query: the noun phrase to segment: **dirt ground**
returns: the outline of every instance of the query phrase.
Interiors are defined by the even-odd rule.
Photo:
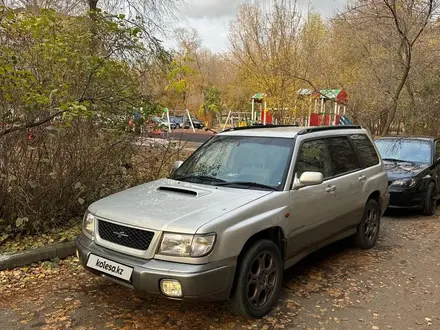
[[[96,277],[82,270],[74,257],[58,262],[41,264],[30,267],[0,272],[0,329],[241,329],[440,329],[440,218],[398,214],[383,218],[380,239],[376,247],[368,251],[353,249],[347,241],[337,243],[310,256],[284,274],[283,290],[275,310],[262,320],[243,320],[231,315],[221,303],[184,303],[146,296]]]

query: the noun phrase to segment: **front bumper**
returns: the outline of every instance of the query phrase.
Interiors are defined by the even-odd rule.
[[[390,198],[390,203],[389,208],[400,209],[398,208],[407,209],[419,209],[423,207],[423,205],[426,193],[422,191],[413,189],[409,189],[405,190],[400,189],[400,190],[389,190]]]
[[[233,283],[236,265],[236,259],[229,259],[202,265],[185,264],[152,259],[148,260],[138,258],[123,254],[100,246],[82,234],[76,240],[76,245],[79,258],[82,265],[86,270],[124,286],[141,291],[145,291],[151,294],[166,296],[161,293],[160,284],[162,279],[178,280],[181,284],[182,288],[183,297],[177,299],[189,300],[193,299],[198,300],[228,300]],[[130,280],[126,282],[110,275],[105,274],[97,270],[87,267],[87,262],[91,253],[110,260],[133,268],[133,272]]]

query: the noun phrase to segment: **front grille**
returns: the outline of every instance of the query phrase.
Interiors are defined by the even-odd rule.
[[[154,236],[154,232],[124,226],[108,222],[102,220],[98,220],[98,229],[100,237],[105,240],[110,242],[131,248],[141,250],[147,250]]]

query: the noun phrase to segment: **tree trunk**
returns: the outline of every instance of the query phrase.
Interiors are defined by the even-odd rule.
[[[404,70],[400,82],[393,96],[392,103],[387,115],[386,121],[382,128],[381,135],[383,136],[387,135],[394,118],[397,111],[400,95],[406,83],[409,73],[411,61],[411,50],[408,50],[408,55],[407,53]]]
[[[99,0],[88,0],[89,5],[89,9],[92,13],[97,11],[97,4]]]
[[[412,136],[415,132],[416,122],[416,105],[414,93],[411,86],[411,82],[409,78],[408,78],[405,85],[406,85],[406,89],[410,98],[410,133]]]

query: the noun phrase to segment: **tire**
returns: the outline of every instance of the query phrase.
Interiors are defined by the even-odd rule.
[[[277,301],[278,294],[281,288],[283,272],[283,263],[280,251],[276,244],[272,241],[264,239],[256,242],[248,248],[239,264],[235,277],[235,286],[231,298],[228,302],[229,309],[238,316],[245,318],[262,318],[270,312]]]
[[[435,215],[435,211],[437,206],[437,195],[435,183],[431,182],[429,184],[423,206],[423,214],[429,216]]]
[[[379,235],[380,227],[380,223],[381,213],[379,203],[375,199],[371,199],[366,202],[361,223],[358,225],[357,232],[354,237],[356,246],[362,249],[369,249],[375,246]]]

